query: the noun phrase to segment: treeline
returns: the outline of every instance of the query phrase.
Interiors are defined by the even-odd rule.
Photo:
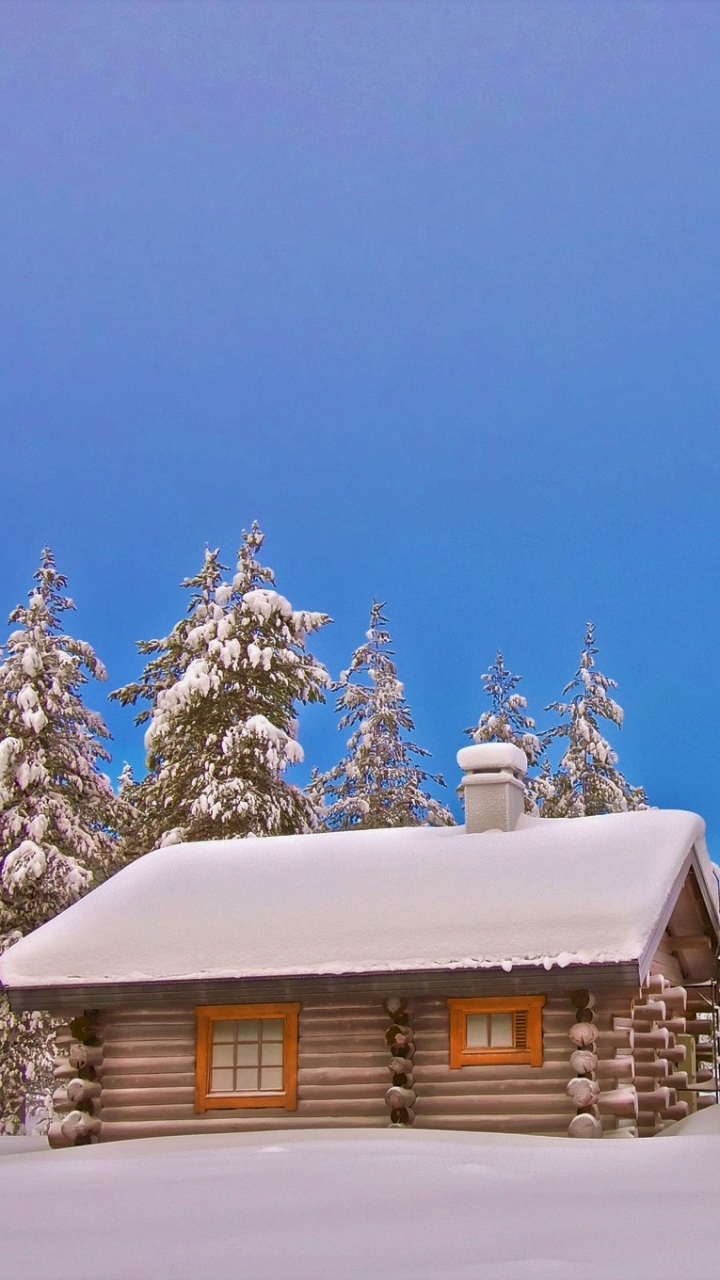
[[[256,524],[243,535],[233,573],[208,549],[198,573],[182,582],[189,594],[186,612],[165,637],[138,642],[145,664],[138,680],[109,695],[134,709],[145,734],[146,772],[137,779],[126,765],[116,794],[105,772],[109,734],[101,715],[84,705],[84,685],[107,676],[92,648],[64,631],[64,617],[74,606],[49,548],[45,548],[28,601],[10,614],[11,632],[0,654],[0,950],[48,919],[139,854],[178,842],[352,828],[454,823],[452,813],[427,788],[445,781],[423,767],[430,753],[413,741],[414,723],[397,671],[382,604],[373,603],[366,638],[336,682],[309,648],[312,638],[330,620],[325,613],[295,609],[277,590],[272,571],[260,562],[264,536]],[[646,807],[644,791],[627,785],[600,727],[603,720],[620,726],[623,713],[611,694],[616,684],[597,669],[593,626],[588,626],[576,675],[550,707],[556,723],[540,734],[500,652],[482,679],[489,704],[468,733],[476,742],[505,741],[521,746],[530,761],[525,807],[546,817],[578,816]],[[22,1124],[25,1095],[47,1081],[49,1029],[38,1015],[13,1016],[6,1005],[0,1011],[0,1125],[12,1133]],[[322,701],[334,693],[341,731],[350,731],[345,756],[325,774],[314,770],[305,790],[288,781],[287,768],[302,759],[297,718],[304,704]],[[563,748],[556,768],[551,768],[549,750],[556,739]]]

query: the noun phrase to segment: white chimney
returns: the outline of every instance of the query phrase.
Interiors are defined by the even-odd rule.
[[[524,808],[523,779],[527,769],[527,758],[521,749],[511,743],[484,743],[462,748],[457,754],[457,761],[464,774],[461,785],[464,792],[466,832],[481,833],[490,830],[513,831]]]

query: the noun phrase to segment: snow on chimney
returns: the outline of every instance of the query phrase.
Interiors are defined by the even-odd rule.
[[[513,831],[524,808],[523,780],[527,767],[527,759],[523,751],[512,743],[483,743],[462,748],[457,754],[457,761],[464,774],[461,785],[464,793],[466,832],[480,833],[492,830]]]

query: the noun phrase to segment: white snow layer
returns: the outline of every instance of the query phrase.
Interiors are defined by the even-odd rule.
[[[150,980],[348,973],[527,965],[562,966],[639,959],[670,902],[694,846],[697,866],[717,903],[717,884],[704,848],[704,824],[698,816],[680,811],[647,811],[587,818],[547,820],[524,818],[514,833],[466,834],[463,828],[403,828],[173,845],[145,855],[2,955],[0,977],[7,987]]]
[[[690,1274],[711,1278],[719,1275],[718,1246],[714,1226],[720,1165],[720,1137],[678,1137],[675,1142],[574,1142],[550,1138],[385,1129],[369,1131],[255,1133],[137,1140],[42,1153],[0,1162],[0,1217],[3,1280],[198,1280],[258,1280],[265,1276],[310,1280],[566,1280],[670,1280]]]

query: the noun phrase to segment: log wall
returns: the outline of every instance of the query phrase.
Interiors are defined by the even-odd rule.
[[[103,1017],[102,1122],[101,1141],[124,1138],[281,1128],[387,1126],[389,1117],[384,1097],[390,1082],[385,1034],[389,1019],[376,997],[341,1000],[305,1000],[299,1017],[298,1108],[290,1113],[283,1108],[227,1109],[199,1115],[194,1109],[196,1019],[188,1007],[115,1011]]]
[[[101,1141],[148,1136],[312,1127],[386,1127],[391,1120],[385,1098],[391,1079],[387,1042],[388,1015],[376,995],[339,1000],[332,997],[303,1000],[299,1023],[298,1104],[296,1112],[270,1108],[217,1110],[199,1115],[194,1109],[196,1019],[187,1005],[107,1012],[100,1019],[103,1043]],[[447,1003],[438,997],[419,997],[408,1006],[415,1039],[413,1124],[417,1127],[565,1135],[576,1108],[565,1090],[572,1073],[569,1062],[573,1047],[567,1035],[576,1015],[568,994],[550,996],[543,1011],[544,1065],[538,1069],[525,1065],[449,1067],[449,1028]],[[613,1019],[630,1011],[632,992],[604,993],[594,1012],[599,1032],[598,1057],[606,1064],[623,1050],[622,1032],[613,1031]],[[603,1130],[611,1131],[618,1122],[611,1116],[602,1118]],[[612,1066],[603,1077],[603,1088],[613,1088]]]

